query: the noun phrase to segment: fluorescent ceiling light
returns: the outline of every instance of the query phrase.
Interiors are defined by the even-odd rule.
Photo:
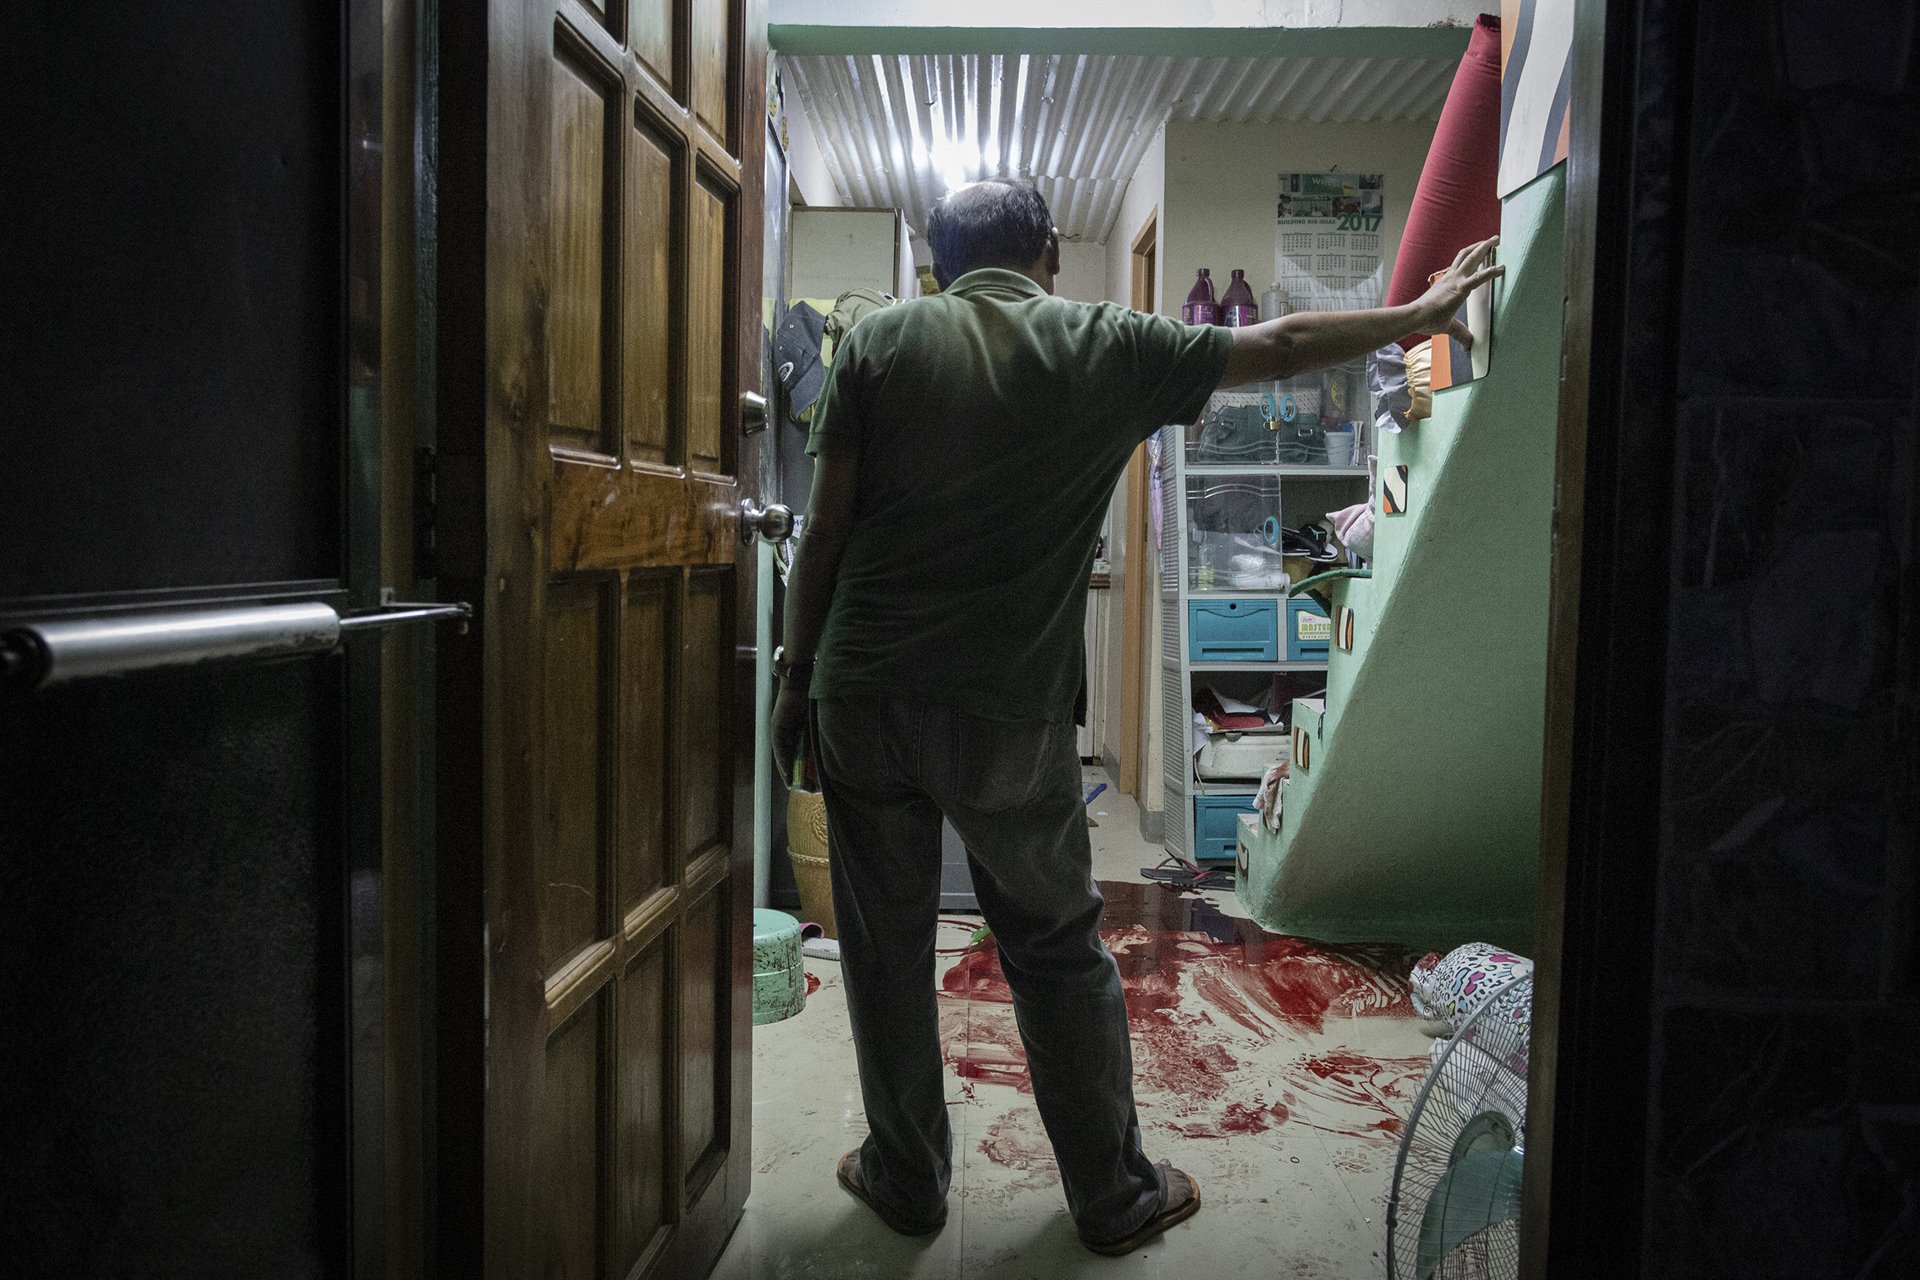
[[[974,179],[982,164],[982,155],[977,145],[965,140],[954,142],[942,140],[933,147],[930,157],[932,167],[949,190],[966,185]]]

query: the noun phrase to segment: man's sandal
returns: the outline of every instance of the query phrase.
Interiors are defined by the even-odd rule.
[[[1110,1242],[1083,1241],[1086,1247],[1095,1253],[1108,1256],[1121,1256],[1132,1252],[1171,1227],[1193,1216],[1200,1209],[1201,1199],[1196,1179],[1165,1162],[1161,1162],[1167,1185],[1167,1203],[1163,1209],[1126,1237]]]
[[[857,1149],[843,1155],[838,1162],[836,1173],[838,1182],[850,1194],[869,1208],[890,1228],[900,1234],[910,1236],[924,1236],[939,1231],[948,1219],[944,1203],[937,1219],[928,1224],[918,1225],[906,1223],[874,1198],[864,1181],[860,1166],[859,1153]]]

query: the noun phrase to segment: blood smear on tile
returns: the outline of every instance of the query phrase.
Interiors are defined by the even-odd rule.
[[[1008,1169],[1020,1171],[1027,1175],[1016,1186],[1039,1187],[1058,1181],[1058,1166],[1049,1141],[1036,1113],[1027,1108],[1008,1113],[989,1125],[980,1143],[980,1151],[996,1164]]]
[[[1223,1138],[1263,1133],[1291,1120],[1290,1110],[1283,1102],[1268,1104],[1258,1097],[1248,1103],[1231,1102],[1217,1118],[1195,1122],[1177,1122],[1172,1127],[1181,1136],[1191,1138]]]
[[[1319,1032],[1329,1016],[1413,1016],[1406,975],[1417,956],[1413,949],[1394,945],[1334,945],[1268,933],[1249,921],[1226,917],[1206,900],[1183,897],[1177,890],[1154,885],[1102,884],[1108,902],[1101,929],[1120,969],[1130,1014],[1137,1032],[1143,1015],[1174,1013],[1180,1009],[1183,978],[1203,1003],[1252,1032],[1267,1035],[1283,1028]],[[991,939],[969,949],[942,979],[942,995],[979,1002],[1011,1003],[1013,997]]]
[[[1288,1100],[1305,1123],[1329,1133],[1352,1138],[1400,1134],[1404,1128],[1402,1116],[1409,1110],[1430,1065],[1427,1056],[1382,1059],[1344,1052],[1308,1056],[1290,1065],[1285,1073]]]
[[[1264,1045],[1277,1037],[1323,1033],[1329,1017],[1413,1017],[1406,976],[1420,953],[1401,946],[1338,946],[1267,933],[1249,921],[1226,917],[1210,900],[1162,885],[1106,883],[1102,931],[1120,969],[1134,1048],[1136,1094],[1158,1122],[1187,1137],[1216,1138],[1261,1133],[1296,1119],[1333,1133],[1376,1138],[1397,1132],[1426,1059],[1378,1060],[1350,1054],[1324,1054],[1295,1063],[1281,1098],[1250,1097],[1233,1079],[1242,1066],[1237,1052],[1251,1035]],[[1031,1093],[1025,1054],[1011,1012],[1012,995],[994,943],[989,939],[963,954],[941,981],[944,1055],[964,1081],[1007,1085]]]

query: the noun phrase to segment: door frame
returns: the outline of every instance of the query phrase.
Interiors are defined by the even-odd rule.
[[[1645,1091],[1652,1032],[1644,993],[1652,989],[1657,878],[1660,808],[1660,751],[1667,627],[1663,593],[1649,589],[1635,548],[1663,540],[1672,522],[1673,301],[1668,223],[1636,225],[1637,186],[1667,191],[1674,141],[1658,118],[1689,81],[1689,51],[1645,34],[1640,7],[1617,0],[1579,0],[1573,41],[1564,251],[1566,301],[1556,446],[1535,958],[1520,1275],[1530,1280],[1570,1274],[1635,1275],[1642,1266],[1648,1110]],[[1636,106],[1650,80],[1659,141],[1651,147],[1636,138]]]
[[[1150,646],[1149,587],[1158,577],[1148,553],[1147,531],[1150,527],[1147,445],[1142,442],[1129,458],[1125,474],[1126,493],[1122,595],[1121,734],[1118,787],[1122,792],[1140,800],[1143,790],[1147,709],[1154,701],[1146,696],[1146,653]],[[1137,311],[1154,312],[1157,308],[1157,265],[1159,211],[1156,205],[1134,237],[1131,248],[1130,306]]]
[[[378,785],[384,929],[384,1174],[383,1275],[431,1275],[432,1188],[433,872],[433,660],[438,637],[433,628],[407,628],[383,639],[379,720],[381,764]],[[434,405],[433,371],[434,147],[437,125],[436,0],[414,0],[369,11],[384,18],[378,99],[381,104],[379,290],[379,583],[402,600],[435,600],[431,547]]]

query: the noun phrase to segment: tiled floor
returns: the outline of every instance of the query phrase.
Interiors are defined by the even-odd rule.
[[[1407,1005],[1405,975],[1412,956],[1397,948],[1322,948],[1265,935],[1249,922],[1230,893],[1182,894],[1144,882],[1138,871],[1161,853],[1139,840],[1133,802],[1110,789],[1095,800],[1094,865],[1109,901],[1105,930],[1126,979],[1133,1027],[1137,1101],[1149,1153],[1188,1170],[1203,1186],[1202,1212],[1127,1259],[1101,1259],[1077,1243],[1030,1093],[1003,981],[991,949],[966,950],[966,928],[943,927],[942,946],[954,948],[941,984],[956,1164],[946,1228],[916,1241],[895,1235],[836,1186],[833,1161],[865,1134],[838,966],[808,960],[821,984],[801,1016],[756,1029],[754,1183],[743,1221],[714,1274],[720,1280],[964,1278],[986,1280],[1095,1276],[1246,1276],[1354,1280],[1385,1275],[1383,1209],[1403,1119],[1425,1072],[1427,1045]]]

